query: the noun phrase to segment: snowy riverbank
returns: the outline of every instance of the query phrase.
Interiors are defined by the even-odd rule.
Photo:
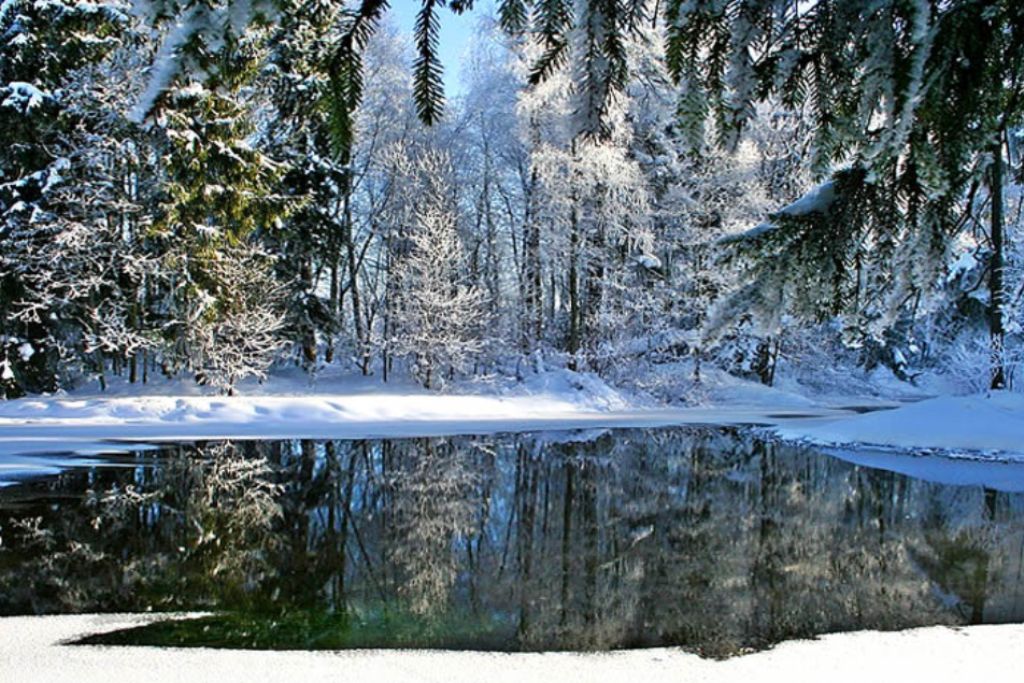
[[[314,385],[299,373],[274,375],[266,384],[244,383],[236,396],[225,397],[183,381],[144,385],[117,385],[102,393],[79,391],[71,395],[30,397],[0,402],[0,453],[91,452],[98,442],[121,440],[152,441],[224,438],[354,438],[423,436],[608,427],[641,427],[680,424],[772,424],[796,415],[832,417],[843,412],[830,409],[810,410],[807,405],[778,407],[768,402],[688,408],[667,408],[645,403],[616,390],[593,375],[558,370],[528,375],[524,381],[505,380],[464,385],[449,393],[431,392],[411,383],[380,383],[378,379],[336,375],[321,376]]]
[[[737,682],[756,680],[797,682],[888,680],[922,680],[934,683],[981,679],[989,683],[1016,681],[1020,674],[1008,665],[1013,653],[1024,651],[1024,625],[986,625],[961,628],[935,627],[896,632],[860,632],[828,635],[819,639],[787,642],[766,651],[720,661],[704,659],[675,648],[648,649],[590,654],[564,653],[511,653],[372,650],[337,652],[288,652],[132,647],[81,646],[66,644],[84,635],[130,627],[164,617],[160,615],[119,615],[16,617],[0,618],[0,671],[15,681],[71,680],[82,683],[116,680],[145,680],[154,683],[196,681],[335,681],[339,679],[386,681],[532,681],[537,680]]]
[[[300,373],[276,375],[267,384],[244,384],[236,396],[226,397],[186,382],[115,386],[104,392],[32,397],[0,402],[0,454],[109,450],[110,440],[155,441],[209,439],[401,437],[611,427],[650,427],[693,424],[722,425],[751,424],[772,427],[784,439],[832,447],[881,450],[883,458],[909,451],[987,459],[1024,461],[1024,395],[1001,392],[985,395],[933,398],[909,404],[836,396],[812,399],[791,392],[738,382],[722,387],[711,404],[693,407],[670,407],[654,405],[618,391],[591,375],[558,370],[530,375],[522,382],[508,380],[464,385],[450,393],[431,392],[409,383],[382,384],[376,379],[327,374],[313,384]],[[860,415],[866,407],[887,409]]]
[[[777,432],[782,438],[829,446],[878,447],[918,452],[931,451],[941,455],[965,456],[977,459],[1024,460],[1024,394],[1001,391],[965,396],[948,396],[929,399],[890,410],[824,420],[817,423],[796,423],[778,427]]]

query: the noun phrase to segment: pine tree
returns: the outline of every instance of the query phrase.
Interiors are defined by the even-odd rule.
[[[103,386],[107,371],[125,372],[131,382],[137,381],[147,353],[155,349],[160,335],[148,322],[146,292],[159,264],[146,250],[147,200],[155,175],[154,158],[148,154],[146,134],[124,117],[133,94],[106,88],[107,79],[130,80],[139,74],[140,66],[131,54],[136,45],[127,50],[118,50],[112,58],[90,68],[78,70],[65,84],[70,94],[64,115],[75,117],[76,127],[63,133],[56,149],[62,158],[61,182],[47,193],[47,211],[37,213],[33,226],[46,237],[35,249],[19,254],[19,264],[24,274],[25,292],[18,305],[18,319],[46,325],[46,337],[34,341],[43,347],[59,349],[59,360],[55,368],[62,386],[84,377],[98,377]]]
[[[167,301],[162,328],[165,336],[164,365],[168,373],[191,369],[200,381],[212,383],[230,392],[236,381],[247,374],[262,375],[280,348],[276,334],[284,323],[282,294],[265,255],[253,244],[259,233],[275,231],[292,206],[279,192],[279,181],[285,169],[249,143],[255,128],[246,109],[243,88],[251,81],[260,57],[255,39],[226,44],[215,54],[201,49],[201,54],[215,56],[206,85],[193,80],[173,84],[161,93],[150,112],[159,139],[164,172],[149,238],[160,255],[163,287]]]
[[[324,107],[325,95],[333,86],[329,71],[329,60],[335,33],[343,19],[342,8],[335,2],[326,0],[316,3],[292,3],[273,32],[272,45],[262,80],[272,102],[274,124],[263,131],[267,152],[288,167],[281,181],[281,190],[293,201],[295,208],[279,229],[263,235],[262,242],[280,256],[277,265],[279,279],[289,283],[287,334],[299,345],[302,365],[311,371],[315,369],[320,348],[324,341],[332,349],[333,339],[340,331],[338,310],[338,264],[340,253],[336,206],[346,169],[338,158],[335,131],[337,111]],[[331,286],[327,298],[318,293],[319,276],[325,269],[329,271]],[[344,124],[348,138],[352,114],[346,110]]]

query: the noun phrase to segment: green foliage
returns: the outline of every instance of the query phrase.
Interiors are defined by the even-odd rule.
[[[357,9],[343,11],[341,35],[331,53],[328,68],[330,87],[326,94],[325,105],[329,113],[332,137],[336,154],[343,158],[351,147],[353,136],[353,114],[361,100],[363,89],[362,63],[361,54],[380,19],[389,7],[387,0],[363,0]]]
[[[337,28],[350,31],[352,18],[335,0],[320,0],[311,12],[290,11],[281,21],[271,40],[272,46],[262,83],[272,103],[274,126],[265,133],[266,152],[287,167],[278,189],[291,203],[291,210],[281,228],[261,235],[261,243],[278,256],[275,266],[278,279],[288,285],[287,336],[302,342],[304,364],[311,368],[316,356],[316,340],[320,333],[331,335],[338,332],[328,302],[316,291],[315,274],[319,264],[338,252],[339,244],[335,204],[351,155],[353,116],[359,110],[347,94],[338,94],[337,72],[333,72],[338,46]],[[368,30],[363,30],[360,41],[368,39]],[[356,52],[348,58],[363,59]]]
[[[499,23],[503,30],[513,34],[523,32],[528,25],[529,3],[523,0],[506,0],[499,5],[498,12]]]
[[[538,35],[544,46],[544,51],[531,70],[529,81],[533,86],[545,80],[564,65],[568,56],[568,34],[572,27],[574,18],[572,4],[569,0],[539,0],[537,11],[539,20]]]
[[[270,226],[285,210],[282,198],[272,193],[283,169],[249,144],[246,137],[252,133],[252,125],[237,101],[196,84],[175,90],[160,113],[166,147],[164,152],[168,177],[158,217],[152,228],[153,235],[186,240],[197,247],[196,258],[209,258],[218,247],[240,243],[257,228]]]
[[[250,374],[261,375],[281,344],[276,335],[281,325],[282,292],[273,279],[273,261],[251,245],[259,234],[274,232],[294,207],[294,200],[281,193],[280,183],[287,169],[252,145],[256,129],[252,119],[251,84],[262,61],[261,36],[258,32],[244,40],[227,40],[216,48],[199,35],[187,48],[212,67],[204,84],[195,81],[171,85],[158,97],[150,115],[156,124],[153,133],[161,167],[156,204],[148,232],[151,249],[159,255],[167,304],[161,309],[165,342],[162,356],[166,372],[192,368],[199,379],[230,391],[237,379]]]
[[[80,643],[112,645],[145,645],[167,647],[202,647],[261,650],[332,650],[378,648],[428,648],[502,650],[513,649],[515,642],[510,623],[499,618],[488,619],[469,613],[448,613],[423,616],[389,603],[355,606],[351,611],[333,613],[319,610],[275,612],[230,612],[197,619],[163,621],[149,625],[86,638]]]
[[[413,65],[413,90],[419,116],[426,125],[436,124],[442,114],[444,102],[443,85],[443,68],[437,53],[440,27],[436,9],[444,6],[444,0],[423,0],[422,8],[417,15],[414,30],[416,51],[417,55]]]
[[[534,69],[532,80],[536,83],[551,75],[565,60],[570,51],[577,53],[573,59],[579,71],[579,133],[590,138],[608,135],[607,115],[610,101],[625,85],[628,70],[624,44],[625,36],[638,30],[648,18],[648,0],[589,0],[579,4],[580,11],[574,13],[571,0],[500,0],[496,8],[500,25],[511,34],[534,33],[545,49]],[[337,42],[328,49],[330,86],[324,95],[324,108],[330,111],[336,154],[343,156],[352,143],[352,114],[363,96],[362,52],[389,4],[386,0],[363,0],[351,9],[342,8]],[[295,8],[292,0],[255,3],[247,10],[232,13],[231,8],[208,0],[197,5],[178,0],[148,0],[147,6],[155,24],[177,16],[180,26],[169,34],[164,45],[169,54],[195,42],[210,44],[239,40],[248,24],[266,23],[266,5],[274,5],[281,15],[309,11],[305,5]],[[440,10],[447,8],[457,15],[474,9],[473,0],[422,0],[414,28],[416,55],[413,65],[414,97],[420,119],[427,124],[439,122],[444,110],[443,66],[438,53]],[[204,61],[195,50],[188,50],[165,72],[177,77],[177,70],[206,71]],[[161,88],[156,76],[152,76],[150,88]],[[573,46],[570,34],[577,36],[578,46]],[[149,103],[144,101],[141,109],[148,113]]]

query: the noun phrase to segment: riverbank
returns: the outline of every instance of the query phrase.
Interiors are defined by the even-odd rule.
[[[664,407],[617,391],[593,375],[562,370],[528,376],[526,381],[468,385],[443,394],[406,383],[388,383],[349,377],[326,377],[313,384],[295,376],[275,377],[264,385],[244,385],[236,396],[220,396],[185,382],[166,382],[148,386],[122,385],[105,392],[30,397],[0,402],[0,454],[66,452],[88,453],[110,448],[110,442],[130,440],[152,442],[204,439],[377,438],[624,427],[650,427],[695,424],[755,424],[769,426],[793,419],[834,419],[852,412],[808,403],[766,401],[692,407]]]
[[[277,376],[264,385],[244,385],[236,396],[222,396],[185,382],[166,382],[153,385],[121,385],[104,392],[29,397],[0,402],[0,468],[13,466],[4,455],[110,451],[114,442],[158,442],[219,439],[340,439],[414,437],[508,432],[687,425],[755,425],[773,428],[781,438],[820,446],[880,450],[897,455],[910,453],[986,460],[1024,462],[1024,394],[1006,392],[930,398],[910,403],[837,395],[812,398],[759,386],[730,386],[708,404],[686,407],[658,405],[616,390],[593,375],[559,370],[530,375],[526,380],[471,384],[443,394],[406,383],[383,384],[371,378],[326,377],[313,384],[300,375]]]

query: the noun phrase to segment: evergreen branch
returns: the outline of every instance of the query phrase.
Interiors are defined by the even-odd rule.
[[[617,0],[591,0],[583,14],[584,23],[581,29],[580,61],[579,68],[580,72],[576,111],[578,118],[577,133],[586,138],[606,138],[611,132],[606,119],[608,107],[616,92],[624,88],[628,75],[628,67],[622,32],[622,8]]]
[[[569,0],[541,0],[535,7],[534,23],[537,30],[537,39],[545,48],[541,56],[531,68],[528,81],[532,85],[536,85],[544,81],[565,64],[568,54],[568,41],[567,36],[572,27],[573,13]]]
[[[363,0],[359,8],[348,12],[346,29],[339,39],[336,47],[328,62],[329,87],[325,104],[328,111],[329,129],[335,153],[345,161],[353,140],[352,115],[361,100],[363,89],[362,64],[361,54],[373,33],[380,19],[389,6],[388,0]]]
[[[565,64],[568,53],[568,42],[562,38],[557,41],[550,43],[542,55],[532,66],[527,80],[532,87],[543,82]]]
[[[417,56],[413,66],[413,92],[419,118],[427,125],[431,125],[439,120],[443,112],[444,103],[443,82],[443,68],[438,56],[439,32],[439,24],[436,8],[444,5],[444,0],[423,0],[422,7],[417,16],[414,28],[415,41]]]
[[[498,12],[499,26],[506,32],[513,35],[518,35],[525,31],[527,26],[528,14],[527,2],[523,0],[502,0],[498,8]]]

